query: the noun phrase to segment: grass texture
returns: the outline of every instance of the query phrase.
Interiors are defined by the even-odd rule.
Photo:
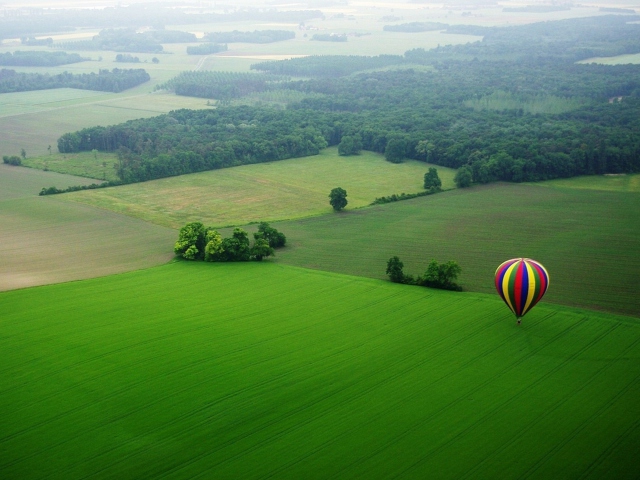
[[[326,149],[316,156],[236,167],[99,190],[76,192],[63,196],[65,200],[75,201],[129,215],[164,226],[178,228],[190,221],[199,221],[215,227],[303,217],[331,213],[328,195],[332,188],[340,186],[348,192],[348,209],[369,205],[375,198],[401,192],[412,193],[423,191],[423,178],[430,165],[421,162],[408,160],[401,164],[390,164],[379,154],[364,152],[359,156],[340,157],[335,147]],[[452,188],[455,171],[442,167],[437,167],[444,188]]]
[[[287,235],[289,248],[277,255],[278,261],[297,266],[384,279],[387,260],[396,254],[404,262],[406,274],[423,274],[432,257],[441,262],[456,260],[462,268],[460,282],[466,290],[494,293],[493,276],[498,265],[509,258],[526,257],[538,260],[548,269],[551,279],[546,298],[551,302],[623,313],[640,317],[640,193],[535,185],[493,184],[487,186],[456,190],[402,202],[296,221],[275,223],[275,227]],[[587,179],[573,182],[574,187],[593,183]]]
[[[519,327],[498,297],[478,294],[443,292],[272,264],[202,264],[181,262],[106,278],[0,293],[0,349],[3,353],[0,380],[0,468],[3,478],[342,478],[635,478],[640,440],[640,325],[632,319],[539,303]]]

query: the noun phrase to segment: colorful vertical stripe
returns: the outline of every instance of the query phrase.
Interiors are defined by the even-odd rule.
[[[515,258],[502,263],[497,269],[495,275],[495,283],[497,291],[503,300],[515,315],[518,319],[524,316],[544,295],[549,285],[549,275],[545,268],[539,263],[533,260],[525,258]]]

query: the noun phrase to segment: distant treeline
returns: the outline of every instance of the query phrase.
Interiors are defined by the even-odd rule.
[[[198,41],[196,36],[192,33],[169,30],[157,30],[138,33],[133,29],[108,29],[102,31],[90,40],[75,41],[54,44],[56,47],[77,50],[104,50],[128,52],[155,53],[159,53],[163,51],[162,43],[185,43]]]
[[[149,25],[159,26],[170,25],[190,25],[194,23],[194,15],[177,8],[155,4],[134,4],[130,6],[107,7],[102,9],[73,9],[29,8],[30,14],[26,15],[21,11],[4,9],[5,16],[0,17],[0,39],[30,36],[70,30],[76,28],[108,28],[121,27],[138,28]],[[252,8],[241,8],[229,13],[198,13],[198,22],[209,23],[248,21],[297,23],[323,17],[322,11],[316,10],[293,10],[281,11],[276,9]]]
[[[314,34],[310,40],[316,41],[337,42],[347,42],[347,36],[344,34]]]
[[[250,65],[251,69],[267,72],[271,74],[310,77],[327,77],[331,78],[349,75],[358,71],[383,68],[389,66],[407,63],[406,58],[400,55],[359,56],[349,55],[314,55],[310,56],[288,59],[280,61],[269,61]]]
[[[413,22],[396,25],[385,25],[383,28],[384,31],[413,33],[441,30],[447,29],[448,25],[446,24],[435,22]]]
[[[42,39],[38,39],[34,37],[21,37],[21,44],[27,46],[51,46],[53,43],[53,38],[49,37]]]
[[[164,89],[173,90],[176,94],[204,98],[224,100],[245,96],[255,92],[261,92],[269,89],[272,83],[285,80],[289,77],[251,73],[208,71],[186,71],[166,82],[157,86],[156,90]]]
[[[188,46],[186,51],[188,55],[208,55],[217,53],[228,50],[228,46],[225,44],[206,43],[201,45],[193,46]]]
[[[245,91],[255,96],[259,88],[287,92],[295,100],[284,110],[248,106],[221,108],[211,111],[179,111],[151,119],[138,120],[110,127],[96,127],[65,135],[57,142],[61,153],[95,149],[120,152],[120,180],[129,182],[210,169],[314,154],[326,145],[339,145],[343,137],[351,137],[362,149],[383,153],[392,162],[410,158],[453,168],[464,167],[473,182],[484,183],[498,180],[520,182],[588,174],[640,172],[640,65],[581,65],[556,54],[557,42],[568,34],[545,25],[557,23],[573,33],[575,43],[588,42],[591,37],[606,46],[601,27],[590,29],[600,21],[613,29],[611,16],[514,28],[515,38],[529,37],[533,44],[544,38],[549,49],[541,48],[541,56],[523,56],[528,44],[514,57],[494,59],[484,54],[466,59],[468,52],[493,50],[498,43],[485,42],[431,51],[415,49],[402,56],[358,57],[312,57],[304,62],[293,61],[266,63],[272,72],[300,75],[311,68],[337,72],[348,63],[369,69],[374,65],[406,64],[406,68],[362,73],[344,77],[319,77],[304,81],[269,81],[267,76],[246,77],[250,85]],[[215,85],[217,98],[224,98],[241,77],[217,78],[206,74],[197,78],[195,90],[205,91]],[[624,31],[629,16],[616,20]],[[622,37],[615,32],[610,34],[614,45]],[[420,71],[410,68],[411,63],[428,67]],[[630,25],[638,34],[640,25]],[[513,48],[504,38],[506,50]]]
[[[136,86],[149,80],[150,76],[144,69],[129,70],[115,69],[111,71],[104,69],[97,73],[79,74],[73,74],[66,72],[56,75],[33,73],[19,73],[13,70],[3,69],[0,72],[0,93],[4,93],[37,90],[61,88],[72,88],[112,92],[116,93]]]
[[[0,53],[0,66],[56,66],[75,63],[90,60],[88,57],[82,57],[76,53],[36,51],[16,51],[12,54],[12,52]]]
[[[287,40],[295,38],[295,32],[284,30],[265,30],[249,32],[242,32],[235,30],[231,32],[213,32],[205,34],[204,40],[215,43],[257,43],[261,44]]]

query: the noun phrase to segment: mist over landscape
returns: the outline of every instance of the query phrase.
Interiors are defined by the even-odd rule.
[[[400,1],[313,0],[299,1],[0,1],[0,394],[0,479],[83,478],[557,478],[634,479],[640,467],[640,165],[640,5],[632,2]]]

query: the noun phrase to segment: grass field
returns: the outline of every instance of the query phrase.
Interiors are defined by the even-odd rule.
[[[20,167],[10,166],[2,163],[0,166],[0,202],[7,200],[37,196],[43,187],[48,187],[54,184],[63,185],[61,184],[77,185],[90,184],[93,180],[75,176],[37,170]]]
[[[276,255],[277,261],[299,266],[377,278],[385,278],[386,261],[395,254],[405,263],[405,273],[423,274],[432,257],[439,261],[455,260],[463,267],[459,281],[465,289],[487,293],[494,292],[493,273],[502,261],[515,257],[529,257],[541,261],[550,272],[551,282],[546,298],[552,302],[640,315],[640,193],[531,185],[496,184],[488,186],[454,190],[431,196],[358,210],[289,222],[274,223],[275,227],[287,235],[289,247]],[[578,178],[573,185],[589,182]]]
[[[0,465],[3,478],[433,478],[636,478],[640,433],[640,324],[628,318],[539,304],[519,327],[497,296],[437,291],[271,264],[199,264],[182,262],[107,278],[0,293],[0,350],[4,353],[0,373]]]
[[[88,179],[25,168],[0,165],[0,290],[5,290],[113,274],[148,267],[166,262],[172,258],[172,245],[176,238],[174,231],[124,216],[78,204],[60,201],[54,196],[38,197],[38,192],[44,187],[54,185],[75,185],[92,182]]]
[[[592,190],[600,190],[622,192],[631,192],[640,193],[640,174],[616,175],[600,175],[577,177],[566,179],[559,179],[541,183],[538,185],[553,187],[561,187]]]
[[[119,180],[115,169],[118,163],[117,153],[94,152],[80,152],[71,154],[47,154],[36,157],[30,157],[22,161],[24,166],[30,167],[35,169],[51,171],[73,175],[101,180],[114,181]],[[70,185],[56,184],[57,188],[63,188]]]
[[[332,188],[340,186],[348,192],[349,209],[368,205],[377,197],[405,192],[412,193],[423,191],[423,177],[430,165],[416,161],[407,161],[401,164],[391,164],[381,155],[366,151],[357,156],[340,157],[335,147],[325,150],[316,156],[218,170],[105,189],[66,194],[61,198],[123,213],[161,225],[178,228],[190,221],[202,221],[211,226],[239,225],[263,220],[271,221],[331,213],[328,196]],[[453,188],[454,171],[443,167],[437,167],[445,188]]]

